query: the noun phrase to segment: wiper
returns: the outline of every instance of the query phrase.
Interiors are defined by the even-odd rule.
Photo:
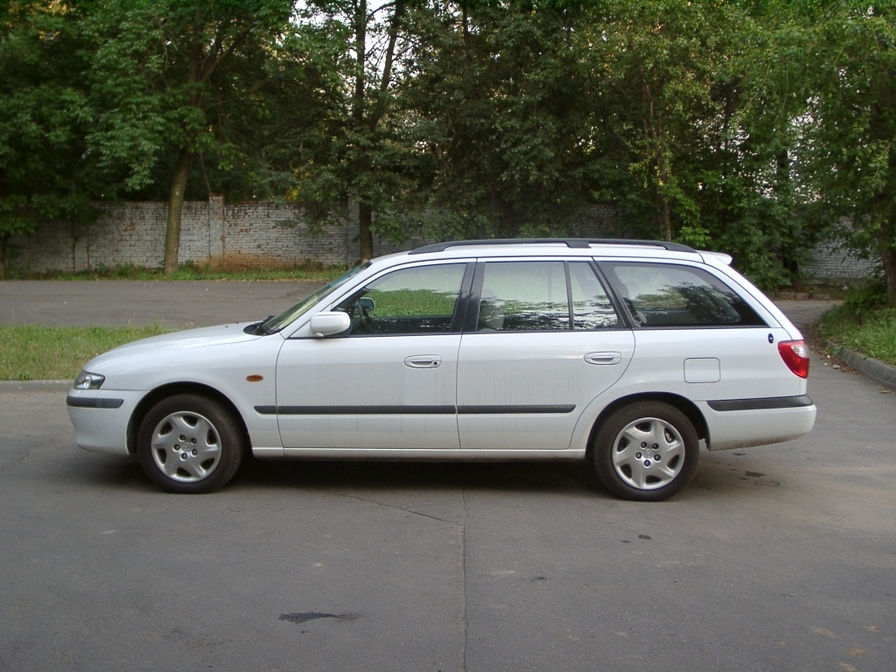
[[[244,330],[245,333],[256,335],[268,335],[274,332],[265,325],[275,315],[270,315],[266,318],[259,322],[248,325]]]

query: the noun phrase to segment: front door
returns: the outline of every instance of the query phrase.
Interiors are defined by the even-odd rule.
[[[420,265],[394,270],[378,277],[333,308],[350,313],[353,327],[345,334],[329,338],[287,340],[281,350],[277,370],[277,414],[286,455],[292,449],[335,448],[356,449],[455,449],[459,447],[456,416],[456,376],[460,336],[455,314],[467,265],[462,263]]]

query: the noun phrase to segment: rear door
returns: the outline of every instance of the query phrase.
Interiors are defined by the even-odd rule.
[[[587,404],[621,377],[632,358],[634,344],[631,330],[624,327],[590,261],[586,260],[537,259],[518,261],[487,261],[479,263],[471,306],[479,307],[476,316],[468,319],[459,349],[457,396],[460,439],[462,449],[557,450],[568,448],[577,422]]]

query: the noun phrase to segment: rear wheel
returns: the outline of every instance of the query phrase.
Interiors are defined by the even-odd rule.
[[[234,476],[240,464],[244,448],[243,433],[231,414],[218,402],[198,395],[182,394],[163,399],[152,408],[141,423],[138,435],[137,450],[142,467],[149,477],[166,491],[178,493],[206,493],[221,487]]]
[[[686,486],[696,471],[699,453],[699,440],[693,425],[684,413],[666,403],[645,401],[634,403],[616,410],[603,423],[594,440],[593,457],[598,476],[610,491],[621,498],[639,501],[661,501],[676,494]]]

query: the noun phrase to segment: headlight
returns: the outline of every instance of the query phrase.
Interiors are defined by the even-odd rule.
[[[101,375],[92,373],[85,371],[81,371],[74,381],[74,389],[91,390],[99,389],[102,385],[105,379],[105,377]]]

